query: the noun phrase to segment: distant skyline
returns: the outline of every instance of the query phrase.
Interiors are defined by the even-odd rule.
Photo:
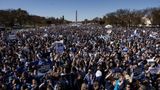
[[[20,8],[24,10],[28,11],[29,14],[37,15],[47,17],[54,17],[58,18],[63,16],[64,14],[65,19],[73,21],[75,21],[75,17],[76,9],[78,12],[78,21],[81,21],[85,19],[92,19],[96,17],[101,17],[108,13],[116,11],[118,9],[132,9],[130,10],[136,9],[136,10],[148,8],[153,7],[160,7],[160,0],[0,0],[0,9],[16,9]]]

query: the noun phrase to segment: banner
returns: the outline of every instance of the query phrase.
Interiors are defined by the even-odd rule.
[[[58,53],[62,54],[63,53],[65,49],[65,45],[63,44],[63,40],[59,41],[55,41],[53,45],[54,49],[55,49],[56,53]]]

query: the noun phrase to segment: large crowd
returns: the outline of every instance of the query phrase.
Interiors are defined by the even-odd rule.
[[[99,26],[89,27],[45,27],[37,29],[33,29],[14,31],[1,31],[0,34],[0,90],[160,90],[160,28],[123,28],[119,27],[107,29]]]

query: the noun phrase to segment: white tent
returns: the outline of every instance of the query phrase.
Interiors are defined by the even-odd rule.
[[[112,28],[114,26],[110,25],[106,25],[105,28]]]

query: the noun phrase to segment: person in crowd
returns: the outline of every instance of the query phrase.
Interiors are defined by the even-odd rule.
[[[82,83],[81,88],[81,90],[89,90],[87,84],[86,83]]]

